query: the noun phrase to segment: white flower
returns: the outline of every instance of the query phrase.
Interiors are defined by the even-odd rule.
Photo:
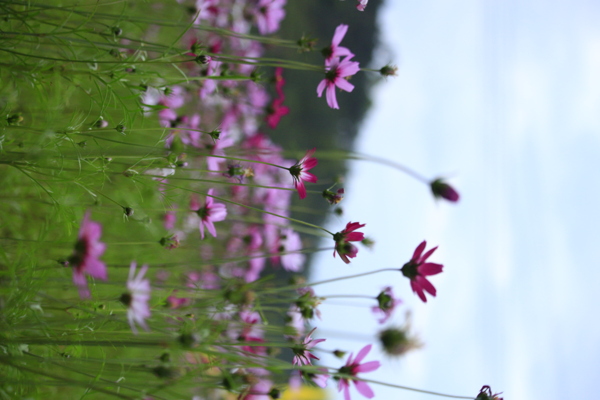
[[[147,265],[142,266],[137,276],[134,276],[137,267],[135,262],[131,262],[130,269],[127,285],[128,293],[122,294],[120,301],[128,307],[127,314],[129,323],[133,332],[137,335],[136,323],[147,331],[149,330],[145,320],[151,315],[148,303],[150,296],[151,289],[149,280],[143,278],[148,269]]]

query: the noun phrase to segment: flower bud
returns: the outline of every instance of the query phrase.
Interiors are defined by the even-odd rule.
[[[334,205],[337,204],[342,201],[344,192],[344,188],[339,188],[336,193],[328,189],[324,190],[322,193],[323,198],[325,198],[330,205]]]
[[[398,68],[397,66],[388,64],[380,69],[379,71],[381,75],[385,77],[392,76],[396,76]]]
[[[378,337],[383,348],[386,353],[392,356],[400,356],[405,354],[409,351],[421,347],[422,345],[416,338],[409,336],[408,330],[408,326],[402,328],[392,327],[385,329],[379,333]]]
[[[490,387],[491,386],[485,385],[480,389],[480,391],[475,400],[502,400],[504,399],[498,396],[502,393],[500,393],[492,394],[492,391]]]
[[[430,186],[433,194],[435,198],[443,198],[449,201],[454,202],[458,202],[460,197],[457,191],[445,182],[440,178],[431,181]]]
[[[18,113],[14,114],[7,116],[6,120],[7,120],[8,125],[17,125],[23,121],[23,117],[19,114]]]
[[[333,351],[333,353],[336,357],[342,359],[346,356],[347,352],[340,350],[337,350]]]
[[[207,55],[199,55],[195,58],[195,62],[198,64],[205,65],[209,63],[212,59],[212,57]]]

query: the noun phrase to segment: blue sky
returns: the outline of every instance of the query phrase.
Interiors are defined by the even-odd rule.
[[[600,278],[597,258],[600,222],[598,173],[600,162],[600,3],[589,1],[428,1],[389,1],[380,16],[385,47],[379,51],[380,65],[392,61],[399,65],[398,75],[375,88],[374,106],[362,128],[356,150],[400,162],[429,177],[444,176],[460,190],[462,198],[458,206],[432,200],[426,186],[388,167],[357,161],[352,164],[343,204],[345,215],[330,221],[329,229],[339,232],[349,220],[368,224],[363,230],[377,242],[374,250],[361,249],[358,257],[348,266],[328,253],[321,254],[313,276],[315,280],[389,267],[401,268],[421,240],[440,247],[431,260],[445,264],[445,273],[432,278],[439,295],[424,305],[411,292],[407,281],[400,274],[386,273],[339,285],[319,287],[318,294],[376,294],[390,283],[405,303],[394,319],[402,324],[405,310],[412,310],[413,327],[427,346],[400,360],[384,359],[385,371],[364,377],[459,395],[475,395],[482,384],[488,384],[511,400],[585,398],[594,392],[600,354],[600,325],[596,316],[596,288]],[[327,348],[341,348],[357,352],[380,327],[369,312],[369,300],[346,300],[357,307],[344,307],[339,299],[322,308],[324,316],[314,337],[328,337]],[[378,398],[426,399],[434,397],[374,387]],[[338,367],[342,362],[323,356],[325,364]],[[362,398],[354,390],[353,399]],[[382,359],[374,353],[369,359]]]

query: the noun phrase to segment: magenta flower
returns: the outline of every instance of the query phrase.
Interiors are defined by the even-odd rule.
[[[371,372],[377,370],[380,366],[380,361],[372,361],[360,364],[363,359],[367,356],[372,346],[369,344],[361,349],[353,361],[353,354],[350,355],[345,365],[338,370],[338,373],[351,376],[356,377],[358,373],[365,372]],[[353,382],[360,394],[370,399],[374,397],[374,392],[366,382],[346,377],[339,377],[338,386],[338,391],[343,391],[345,400],[350,400],[350,382]]]
[[[402,301],[394,296],[392,289],[390,286],[384,288],[382,292],[381,291],[377,297],[378,305],[372,307],[372,311],[375,315],[379,315],[381,318],[377,321],[381,324],[385,323],[391,316],[396,306],[402,303]]]
[[[85,215],[78,234],[78,239],[75,245],[74,253],[70,256],[65,264],[73,267],[73,281],[79,290],[79,294],[81,298],[90,298],[90,293],[85,275],[86,274],[98,279],[107,280],[107,268],[105,264],[98,259],[105,251],[106,245],[99,240],[102,233],[102,228],[100,224],[89,219],[91,213],[88,211]]]
[[[214,189],[210,188],[207,194],[205,204],[202,208],[196,197],[192,197],[190,204],[191,210],[197,213],[200,218],[199,229],[202,239],[204,239],[204,227],[206,227],[213,237],[217,236],[214,222],[222,221],[226,218],[227,214],[226,206],[223,204],[214,202],[212,197]]]
[[[147,331],[149,330],[145,320],[150,317],[151,313],[148,304],[151,289],[149,280],[143,278],[148,269],[147,264],[142,267],[136,276],[135,274],[137,266],[135,262],[131,262],[127,286],[128,292],[123,294],[120,299],[123,304],[128,307],[127,314],[129,323],[134,334],[137,334],[136,323]]]
[[[343,39],[348,29],[348,25],[340,24],[336,29],[330,46],[326,47],[322,50],[322,53],[326,60],[326,61],[330,61],[335,58],[346,56],[353,57],[354,55],[348,48],[340,46],[339,45]]]
[[[332,108],[339,109],[335,91],[336,86],[345,91],[350,92],[355,88],[344,78],[354,75],[360,70],[359,63],[354,61],[349,61],[353,56],[349,56],[340,61],[340,58],[334,58],[330,60],[326,60],[325,65],[326,72],[325,77],[319,84],[317,88],[318,97],[321,97],[324,90],[326,90],[326,97],[328,105]]]
[[[356,7],[359,11],[364,11],[368,3],[368,0],[358,0],[358,3]]]
[[[364,233],[360,232],[355,232],[356,230],[365,226],[367,224],[361,224],[357,222],[349,222],[344,230],[343,230],[332,235],[335,242],[334,257],[337,252],[342,260],[348,265],[350,262],[349,258],[355,258],[358,252],[357,247],[348,242],[357,241],[362,241],[364,238]]]
[[[316,149],[315,147],[307,152],[303,158],[296,164],[289,168],[289,171],[293,178],[294,183],[294,187],[297,189],[300,199],[304,199],[306,196],[306,190],[304,185],[304,181],[316,183],[318,179],[315,175],[307,171],[313,168],[318,164],[318,160],[311,156],[315,153]]]
[[[400,270],[404,276],[410,279],[411,287],[414,293],[416,293],[423,302],[427,301],[424,291],[433,296],[436,296],[436,288],[427,280],[426,276],[442,273],[443,265],[439,264],[426,262],[427,260],[437,248],[437,246],[422,254],[426,246],[426,241],[422,241],[416,249],[410,261],[405,264]]]
[[[295,354],[293,358],[293,365],[311,365],[311,358],[314,359],[319,360],[319,358],[312,354],[309,350],[319,343],[324,341],[327,339],[319,339],[313,340],[311,336],[316,329],[315,326],[309,333],[302,342],[293,347],[292,350]]]

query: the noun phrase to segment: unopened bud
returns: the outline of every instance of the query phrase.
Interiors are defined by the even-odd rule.
[[[385,77],[392,76],[396,76],[398,68],[397,66],[388,64],[380,69],[379,71],[381,75]]]

